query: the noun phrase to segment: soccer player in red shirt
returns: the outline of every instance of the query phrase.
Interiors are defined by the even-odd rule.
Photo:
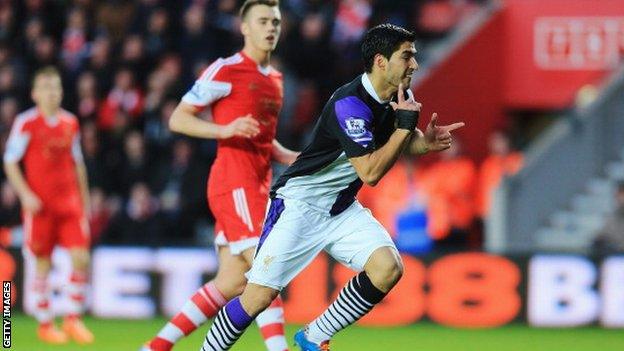
[[[36,259],[36,277],[32,288],[36,298],[35,316],[39,323],[37,335],[42,341],[50,343],[66,343],[70,337],[81,344],[91,343],[94,338],[92,333],[85,327],[80,318],[83,311],[88,272],[90,236],[86,216],[89,199],[86,173],[80,148],[78,121],[74,115],[61,108],[63,92],[59,72],[53,67],[46,67],[35,73],[31,95],[36,106],[18,115],[13,125],[4,154],[4,166],[8,179],[19,195],[24,219],[25,252]],[[64,320],[62,331],[55,327],[49,304],[50,294],[47,281],[51,266],[50,256],[56,244],[69,250],[74,270],[67,285],[71,310]],[[24,165],[24,173],[18,165],[21,160]]]
[[[216,219],[215,233],[220,263],[216,277],[199,289],[183,307],[181,311],[145,346],[144,350],[170,350],[175,342],[189,334],[214,315],[227,301],[241,293],[246,281],[244,273],[249,270],[262,227],[266,208],[271,177],[271,159],[286,164],[292,163],[298,154],[283,147],[275,140],[277,119],[282,103],[282,75],[269,65],[270,54],[274,50],[280,34],[281,16],[277,1],[261,0],[246,0],[241,9],[241,30],[245,42],[243,50],[225,59],[219,59],[206,69],[183,98],[172,115],[169,124],[173,131],[196,137],[218,139],[217,156],[210,173],[207,193],[210,208]],[[271,351],[288,350],[284,337],[282,301],[278,297],[267,311],[256,318],[267,347]],[[197,114],[210,105],[214,123],[199,119]]]

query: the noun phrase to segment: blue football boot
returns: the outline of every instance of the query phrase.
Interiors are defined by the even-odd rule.
[[[307,340],[304,329],[300,329],[294,336],[295,344],[297,346],[303,351],[330,351],[329,344],[329,340],[324,341],[319,345],[308,340]]]

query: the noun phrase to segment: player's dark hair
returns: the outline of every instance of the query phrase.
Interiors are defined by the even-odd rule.
[[[405,42],[413,42],[417,39],[415,33],[396,25],[385,23],[372,28],[366,33],[361,47],[364,64],[366,72],[370,73],[372,70],[375,55],[380,54],[389,59],[396,50]]]
[[[279,1],[277,0],[246,0],[241,7],[239,13],[241,19],[244,19],[247,14],[250,10],[252,8],[257,5],[265,5],[271,7],[275,7],[279,5]]]
[[[34,81],[40,76],[56,76],[61,77],[60,71],[54,66],[48,65],[50,66],[45,66],[35,71],[34,75],[32,77],[32,82],[34,85]]]

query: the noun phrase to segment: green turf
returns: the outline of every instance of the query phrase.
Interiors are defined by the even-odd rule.
[[[606,330],[595,327],[572,329],[534,329],[519,325],[512,325],[497,329],[477,330],[451,329],[428,323],[420,323],[409,327],[376,328],[351,327],[338,335],[332,343],[332,351],[417,351],[421,350],[444,351],[624,351],[624,330]],[[59,346],[50,346],[40,343],[35,336],[36,325],[32,319],[18,314],[12,318],[13,331],[12,335],[13,347],[9,350],[20,351],[76,350],[111,351],[126,350],[135,351],[165,323],[164,319],[141,321],[86,319],[87,325],[92,328],[96,336],[95,344],[85,347],[80,347],[74,344]],[[257,327],[253,326],[231,350],[246,351],[265,351]],[[207,327],[204,327],[176,346],[175,351],[199,351]],[[290,326],[286,329],[290,346],[293,333],[297,330],[297,326]]]

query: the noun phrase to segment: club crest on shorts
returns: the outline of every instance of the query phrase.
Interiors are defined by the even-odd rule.
[[[271,263],[272,263],[275,257],[267,255],[267,256],[264,257],[263,262],[263,271],[267,272]]]

